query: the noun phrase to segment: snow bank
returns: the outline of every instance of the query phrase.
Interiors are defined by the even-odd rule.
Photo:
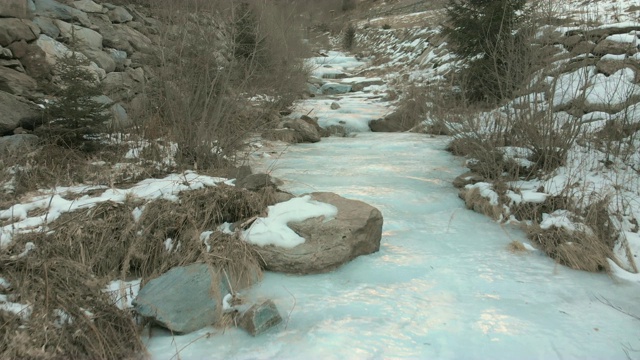
[[[300,222],[311,218],[320,217],[324,217],[329,220],[337,215],[338,209],[332,205],[312,200],[310,195],[292,199],[286,202],[280,203],[269,207],[269,212],[268,217],[257,219],[248,230],[244,231],[242,235],[245,240],[249,242],[260,246],[273,245],[288,248],[292,248],[305,242],[305,239],[301,237],[286,225],[290,222]]]

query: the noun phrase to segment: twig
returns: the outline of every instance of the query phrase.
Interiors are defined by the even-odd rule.
[[[285,330],[287,329],[290,319],[292,313],[295,308],[297,301],[294,295],[284,286],[282,287],[290,294],[293,299],[293,306],[289,312],[287,318],[287,320],[285,324]]]

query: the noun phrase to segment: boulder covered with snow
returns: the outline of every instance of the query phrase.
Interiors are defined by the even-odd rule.
[[[188,333],[216,323],[221,318],[221,294],[228,293],[227,285],[216,272],[205,263],[198,263],[185,266],[175,267],[159,277],[148,282],[142,287],[138,295],[133,302],[134,310],[141,316],[151,319],[156,323],[176,333]]]
[[[383,219],[381,212],[375,207],[360,201],[347,199],[333,193],[321,192],[293,199],[286,203],[277,204],[269,208],[269,218],[258,220],[245,234],[245,238],[254,245],[259,254],[266,270],[300,274],[322,273],[330,271],[359,256],[373,253],[379,250],[382,231]]]

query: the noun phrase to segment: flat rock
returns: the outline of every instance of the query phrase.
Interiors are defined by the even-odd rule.
[[[282,318],[279,313],[277,308],[271,299],[259,304],[253,305],[246,311],[239,315],[238,326],[246,331],[253,336],[256,336],[277,325],[282,322]]]
[[[359,256],[373,253],[379,250],[382,231],[383,219],[381,212],[373,206],[360,201],[347,199],[333,193],[322,192],[311,194],[313,200],[333,205],[338,208],[338,213],[335,218],[327,221],[323,218],[312,218],[302,222],[288,223],[289,227],[306,240],[305,242],[292,248],[286,248],[269,245],[263,247],[259,246],[254,246],[260,255],[266,270],[288,273],[303,274],[321,273],[330,271]]]
[[[0,134],[4,134],[12,132],[15,129],[25,124],[32,124],[41,121],[42,117],[42,112],[34,105],[22,100],[19,98],[6,92],[0,91],[0,118]]]
[[[143,286],[133,303],[134,309],[141,316],[152,319],[160,325],[177,333],[188,333],[216,323],[221,318],[221,294],[226,294],[228,290],[217,274],[208,265],[200,263],[174,268],[157,278],[150,281]]]
[[[619,55],[626,54],[633,55],[637,50],[636,46],[632,43],[623,43],[606,39],[597,43],[597,44],[592,51],[594,55],[602,56],[608,54]]]
[[[114,59],[110,55],[103,51],[95,49],[88,49],[83,51],[83,54],[88,58],[95,63],[108,74],[115,71],[116,67],[116,63]]]
[[[58,27],[54,24],[54,19],[49,18],[40,16],[36,16],[33,20],[34,23],[40,27],[42,33],[56,40],[60,35],[60,31]]]
[[[103,44],[104,46],[124,51],[130,55],[136,51],[147,52],[151,52],[151,41],[148,37],[136,30],[124,24],[115,24],[108,27],[103,27],[100,29],[103,36]]]
[[[78,0],[80,1],[75,1],[73,2],[73,6],[77,9],[82,11],[86,13],[103,13],[105,10],[103,6],[94,2],[95,1],[89,0]]]

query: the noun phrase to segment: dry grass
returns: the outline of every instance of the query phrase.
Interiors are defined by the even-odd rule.
[[[503,214],[503,208],[499,205],[493,205],[488,198],[482,196],[479,189],[476,188],[466,189],[467,188],[460,190],[459,197],[464,200],[467,208],[473,210],[477,212],[485,215],[495,220],[497,220],[501,218]]]
[[[157,200],[144,205],[131,199],[123,204],[109,202],[101,203],[92,208],[64,214],[49,225],[51,231],[17,235],[11,245],[0,253],[0,267],[3,276],[12,286],[10,295],[11,301],[30,305],[33,313],[25,319],[0,311],[4,324],[0,329],[0,358],[132,358],[144,355],[144,348],[139,339],[137,327],[130,312],[118,309],[115,305],[116,301],[103,291],[107,282],[114,279],[142,278],[142,284],[177,266],[200,262],[208,263],[221,280],[227,282],[234,292],[258,282],[262,274],[259,258],[253,248],[236,234],[231,235],[214,232],[206,239],[201,238],[202,232],[214,229],[222,222],[238,222],[258,215],[275,200],[273,188],[256,193],[222,185],[184,193],[178,203],[165,200]],[[29,241],[36,247],[25,256],[20,256]],[[137,222],[132,214],[135,208],[144,209]],[[67,314],[72,321],[60,321],[59,314]],[[220,301],[223,294],[216,294]]]
[[[515,240],[512,240],[507,246],[508,250],[514,253],[522,253],[527,251],[527,250],[523,243],[519,241]]]

